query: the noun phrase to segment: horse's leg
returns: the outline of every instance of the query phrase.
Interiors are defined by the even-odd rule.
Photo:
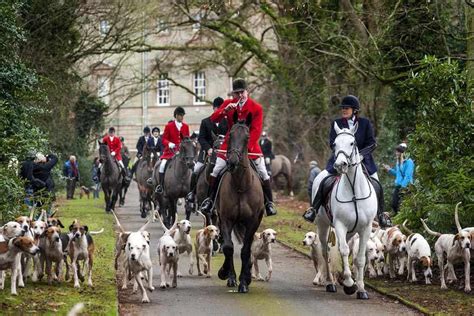
[[[332,293],[337,291],[336,287],[332,278],[328,257],[328,245],[327,243],[329,232],[330,227],[322,222],[322,219],[317,220],[317,226],[318,234],[320,242],[322,248],[322,252],[324,260],[323,266],[325,271],[321,274],[323,279],[320,281],[326,285],[326,291]]]
[[[231,235],[233,226],[226,222],[222,222],[221,228],[221,232],[223,239],[222,251],[223,251],[225,258],[224,262],[222,266],[218,272],[218,277],[222,280],[228,279],[227,286],[230,287],[234,287],[237,285],[236,282],[235,272],[233,266],[233,260],[234,246],[232,241],[232,237]]]
[[[105,209],[107,213],[110,212],[110,194],[109,190],[104,188],[103,190],[104,194],[105,205]]]
[[[339,244],[339,249],[343,262],[343,277],[344,279],[343,284],[344,288],[344,292],[349,295],[354,294],[357,288],[352,277],[349,262],[349,249],[346,238],[347,234],[347,229],[344,224],[336,220],[334,225],[336,234]],[[364,256],[364,264],[365,262],[365,247],[363,252],[357,254]],[[360,238],[360,245],[366,244],[367,240],[364,241]]]
[[[364,230],[359,232],[359,251],[357,255],[357,271],[358,271],[356,280],[357,286],[357,299],[369,299],[368,294],[365,289],[364,278],[364,274],[366,259],[366,255],[367,241],[369,240],[371,231],[371,224],[369,224]]]
[[[293,188],[292,178],[291,174],[286,174],[285,172],[285,177],[287,181],[287,187],[288,193],[292,198],[294,195],[292,188]]]
[[[244,237],[243,244],[241,251],[241,262],[242,260],[241,272],[239,278],[240,283],[238,289],[239,293],[247,293],[249,290],[249,286],[251,282],[251,271],[252,267],[251,256],[251,245],[253,241],[254,236],[258,228],[258,220],[255,226],[255,222],[253,226],[249,223],[247,223]]]

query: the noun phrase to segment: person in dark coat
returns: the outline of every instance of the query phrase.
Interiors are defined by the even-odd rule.
[[[139,137],[139,138],[136,145],[137,152],[131,171],[131,178],[135,172],[137,167],[138,161],[141,157],[142,156],[144,147],[150,137],[151,137],[150,132],[151,132],[149,127],[147,125],[143,130],[143,135]]]
[[[99,157],[95,157],[93,163],[92,170],[92,180],[94,184],[94,188],[93,197],[94,199],[98,199],[99,197],[100,186],[100,182],[99,163],[100,165]]]
[[[266,132],[264,131],[261,136],[260,145],[263,155],[264,155],[265,163],[269,175],[271,176],[271,162],[275,157],[272,150],[272,143],[270,139],[268,137]]]
[[[33,175],[36,179],[37,178],[45,183],[45,187],[35,192],[35,196],[38,196],[39,200],[38,202],[39,206],[47,204],[48,206],[48,214],[50,214],[51,210],[52,203],[51,202],[55,200],[55,196],[54,191],[55,185],[51,173],[52,170],[56,165],[58,161],[58,157],[56,155],[52,154],[45,156],[40,153],[38,153],[34,162]]]
[[[27,153],[25,161],[23,161],[20,168],[19,177],[24,180],[25,190],[25,203],[30,207],[34,206],[33,196],[34,192],[46,188],[46,183],[37,178],[33,176],[34,162],[36,154],[32,151]]]
[[[79,181],[79,173],[78,164],[75,156],[71,155],[68,160],[64,163],[63,171],[63,175],[66,177],[67,199],[73,199],[74,195],[74,193],[77,181]]]
[[[190,203],[194,203],[197,182],[198,176],[200,172],[204,166],[206,157],[211,155],[213,150],[214,141],[215,141],[214,137],[219,137],[219,135],[226,135],[227,131],[227,119],[225,118],[217,123],[212,122],[209,116],[201,121],[200,130],[199,129],[198,139],[201,149],[199,153],[197,163],[195,164],[191,178],[190,191],[187,196],[187,201]],[[224,101],[221,97],[218,97],[213,100],[213,111],[215,111],[221,106]]]
[[[160,135],[160,130],[157,126],[152,129],[152,137],[148,138],[147,145],[148,149],[152,151],[157,157],[158,158],[160,157],[163,151],[163,147]]]
[[[378,218],[381,226],[387,226],[387,220],[384,215],[384,205],[382,187],[378,180],[377,167],[372,156],[372,152],[377,146],[372,125],[368,119],[359,116],[360,106],[359,99],[351,94],[343,98],[340,106],[342,117],[337,119],[331,123],[331,128],[329,136],[329,145],[334,150],[334,142],[337,134],[334,128],[334,122],[341,128],[352,128],[355,124],[359,124],[355,135],[357,147],[361,156],[363,156],[362,162],[377,193],[378,203]],[[333,152],[324,170],[318,175],[315,181],[320,183],[319,187],[312,203],[312,207],[307,210],[303,216],[306,221],[314,222],[317,212],[323,201],[323,188],[335,178],[336,171],[333,166],[335,161],[335,156]]]

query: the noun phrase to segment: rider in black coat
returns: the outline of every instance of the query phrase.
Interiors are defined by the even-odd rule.
[[[264,131],[261,136],[261,139],[259,144],[263,153],[267,170],[268,173],[271,177],[271,162],[275,157],[272,150],[272,144],[271,140],[267,137],[267,133]]]
[[[198,176],[201,170],[204,166],[206,156],[211,155],[213,147],[214,140],[213,136],[226,135],[228,126],[226,118],[218,123],[212,123],[209,116],[201,121],[198,139],[199,144],[201,145],[201,149],[198,156],[198,160],[194,167],[191,179],[190,191],[187,196],[187,200],[190,204],[194,202],[194,198]],[[222,98],[218,97],[213,100],[213,109],[214,111],[219,108],[224,101]]]
[[[143,130],[143,135],[139,137],[139,138],[136,145],[137,152],[135,160],[133,165],[131,169],[131,173],[130,178],[132,177],[136,170],[138,163],[138,159],[140,159],[143,153],[143,150],[145,145],[151,136],[150,134],[151,132],[150,128],[147,125]]]

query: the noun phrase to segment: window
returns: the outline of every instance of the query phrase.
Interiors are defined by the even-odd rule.
[[[101,20],[100,22],[99,29],[100,33],[102,36],[106,36],[108,33],[110,29],[110,28],[109,24],[107,20]]]
[[[159,78],[157,82],[157,105],[160,106],[169,106],[170,104],[170,95],[169,80],[167,79],[168,75],[167,73],[159,74]]]
[[[99,76],[98,79],[98,97],[101,98],[104,103],[108,105],[110,100],[110,79],[106,76]]]
[[[205,73],[203,72],[195,72],[194,75],[193,86],[194,94],[193,103],[196,104],[205,104],[204,100],[206,96],[206,88]]]
[[[157,30],[159,33],[160,34],[166,35],[170,33],[170,28],[168,22],[164,21],[165,20],[158,19],[157,22]]]
[[[193,16],[195,17],[192,18],[198,22],[193,23],[192,28],[194,32],[199,31],[201,28],[201,24],[200,22],[201,18],[202,18],[200,13],[197,14]]]

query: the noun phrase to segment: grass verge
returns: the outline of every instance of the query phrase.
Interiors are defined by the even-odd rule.
[[[110,215],[106,215],[102,206],[102,200],[84,199],[68,200],[60,199],[58,212],[56,216],[60,218],[66,228],[72,223],[73,219],[79,219],[81,223],[88,226],[89,230],[96,231],[104,227],[104,233],[93,236],[95,245],[94,263],[92,276],[94,287],[90,288],[86,283],[81,284],[81,289],[74,289],[72,281],[59,284],[48,285],[45,276],[41,282],[33,283],[29,278],[24,287],[18,289],[18,296],[10,296],[10,278],[7,277],[4,290],[0,292],[0,309],[2,314],[16,314],[33,313],[50,315],[54,314],[65,315],[77,303],[81,302],[86,304],[82,314],[93,315],[117,315],[117,293],[115,281],[115,272],[113,262],[114,254],[115,236],[113,230],[113,220]]]
[[[474,308],[474,295],[465,293],[453,289],[445,290],[441,290],[439,284],[428,285],[415,283],[410,283],[404,280],[391,280],[384,278],[366,280],[366,284],[378,292],[398,300],[408,306],[417,309],[423,313],[433,315],[472,315]],[[304,221],[301,216],[305,209],[305,204],[297,201],[286,201],[279,202],[278,215],[273,217],[264,217],[262,222],[260,231],[266,228],[273,228],[278,232],[277,240],[283,244],[305,254],[309,254],[309,248],[303,246],[302,241],[306,232],[316,230],[315,226]]]

